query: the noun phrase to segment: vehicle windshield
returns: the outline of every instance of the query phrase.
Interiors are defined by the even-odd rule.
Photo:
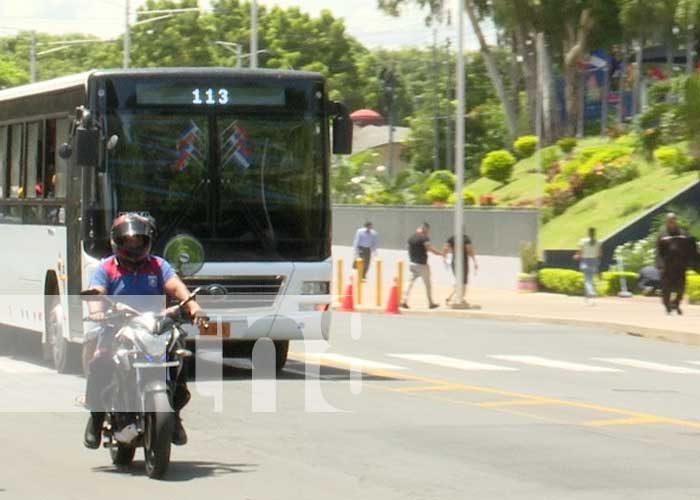
[[[267,117],[258,114],[212,113],[173,114],[171,110],[117,110],[108,115],[109,135],[118,135],[118,145],[106,155],[106,173],[111,192],[113,212],[133,211],[150,213],[157,221],[159,232],[154,250],[161,253],[165,243],[176,234],[190,234],[202,243],[208,261],[239,261],[322,260],[328,257],[328,205],[325,182],[323,135],[320,119],[299,113]]]

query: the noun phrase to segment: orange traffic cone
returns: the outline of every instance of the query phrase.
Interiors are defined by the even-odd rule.
[[[391,288],[387,304],[385,311],[385,314],[400,314],[399,308],[399,304],[398,289],[397,283],[395,279]]]
[[[355,311],[353,301],[353,290],[352,279],[350,279],[348,284],[346,288],[346,291],[342,298],[340,307],[336,309],[339,311],[344,311],[351,312]]]

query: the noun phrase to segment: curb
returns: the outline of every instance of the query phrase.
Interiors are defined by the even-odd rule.
[[[478,310],[443,310],[438,313],[427,310],[401,310],[401,315],[410,316],[463,318],[522,323],[537,323],[586,327],[591,328],[600,328],[616,334],[624,334],[632,336],[696,346],[700,346],[700,334],[697,333],[647,327],[625,323],[589,320],[551,316],[544,316],[520,314],[503,314]],[[356,308],[356,312],[378,315],[384,315],[382,308],[366,307]]]

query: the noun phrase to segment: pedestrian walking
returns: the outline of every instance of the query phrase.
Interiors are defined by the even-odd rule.
[[[456,299],[453,303],[467,305],[464,295],[467,287],[469,272],[469,258],[473,262],[474,272],[478,271],[478,264],[476,258],[475,250],[470,238],[467,234],[463,233],[463,282],[462,297]],[[455,283],[457,283],[457,277],[455,269],[455,236],[453,235],[444,243],[443,250],[444,259],[447,260],[448,255],[452,254],[451,265],[452,271],[455,278]],[[446,300],[446,304],[450,305],[453,298],[456,292],[456,285],[455,288]]]
[[[669,213],[666,217],[665,226],[658,236],[656,251],[656,266],[659,270],[661,278],[662,301],[668,315],[675,309],[679,316],[682,312],[680,305],[685,291],[686,281],[686,272],[690,262],[696,252],[694,241],[684,229],[679,226],[675,213]]]
[[[377,233],[373,228],[373,224],[368,221],[360,228],[356,232],[353,242],[353,247],[355,259],[359,257],[363,262],[363,272],[362,279],[364,282],[369,268],[372,255],[376,255],[378,244],[378,237]]]
[[[596,229],[591,226],[588,230],[588,237],[581,239],[579,244],[579,248],[574,257],[579,263],[579,267],[584,276],[584,294],[587,299],[593,298],[597,295],[595,289],[594,282],[594,278],[600,271],[600,259],[602,255],[602,247],[596,236]]]
[[[402,302],[400,307],[408,309],[408,298],[415,282],[418,278],[422,279],[425,286],[429,307],[431,309],[437,308],[438,304],[433,302],[432,298],[430,268],[428,262],[428,251],[439,256],[443,256],[443,253],[434,247],[430,242],[429,235],[430,225],[425,221],[408,240],[408,250],[410,262],[410,268],[411,276],[410,281],[405,290]]]

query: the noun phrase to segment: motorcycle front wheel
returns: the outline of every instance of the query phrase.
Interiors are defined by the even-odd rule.
[[[155,411],[146,414],[145,426],[144,447],[145,462],[146,472],[149,478],[158,479],[162,478],[169,466],[171,447],[171,442],[174,426],[174,413],[171,407],[166,393],[155,393],[153,396],[152,407]]]
[[[135,448],[131,446],[127,446],[120,443],[113,443],[110,447],[110,453],[111,459],[113,464],[119,466],[126,466],[130,465],[133,461],[135,453]]]

